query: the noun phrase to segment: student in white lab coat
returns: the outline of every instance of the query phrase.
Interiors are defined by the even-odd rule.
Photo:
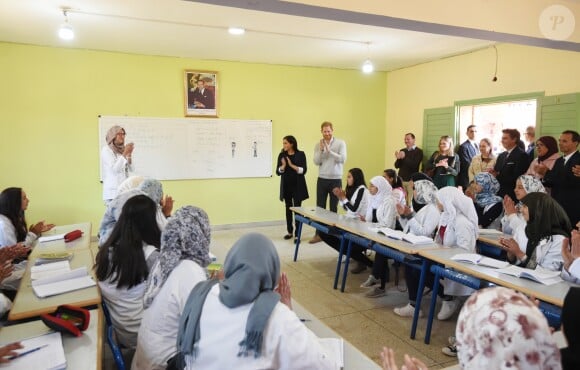
[[[201,209],[191,206],[187,206],[179,209],[169,220],[165,228],[162,232],[160,256],[149,275],[143,301],[145,309],[139,331],[136,351],[132,364],[132,370],[140,369],[147,370],[166,369],[168,360],[176,354],[176,342],[180,317],[188,297],[194,286],[201,281],[205,281],[207,277],[205,269],[211,261],[209,250],[211,231],[208,215]]]
[[[562,250],[562,254],[564,262],[562,273],[562,278],[568,281],[574,282],[576,284],[580,284],[580,221],[576,225],[576,229],[572,230],[570,240],[563,241]]]
[[[214,279],[198,284],[189,296],[180,321],[177,345],[176,368],[181,369],[184,363],[186,369],[293,369],[337,369],[336,359],[329,356],[320,343],[319,339],[305,326],[291,309],[290,288],[285,275],[280,276],[280,261],[274,245],[267,237],[255,232],[244,236],[237,241],[229,252],[224,263],[225,279],[221,282]]]
[[[544,269],[554,271],[561,271],[564,263],[562,253],[562,246],[565,239],[570,237],[571,225],[566,213],[560,205],[549,195],[542,193],[530,193],[520,200],[523,205],[521,209],[522,214],[527,223],[525,228],[526,244],[519,242],[515,239],[500,239],[501,246],[508,252],[508,261],[519,266],[535,270],[538,265]]]
[[[504,210],[504,214],[501,220],[501,225],[503,234],[516,235],[519,229],[524,229],[526,223],[513,200],[509,197],[504,196],[503,204]],[[514,191],[517,199],[519,201],[529,193],[537,192],[546,193],[546,190],[541,182],[541,181],[530,175],[522,175],[517,179]]]

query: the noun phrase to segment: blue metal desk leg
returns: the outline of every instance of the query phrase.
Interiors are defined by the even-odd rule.
[[[293,261],[296,262],[299,248],[300,243],[301,239],[301,234],[303,223],[298,221],[296,223],[296,240],[294,257]]]
[[[437,270],[435,274],[432,292],[432,295],[427,322],[427,324],[424,341],[425,345],[430,343],[430,339],[436,304],[440,282],[440,276]]]
[[[419,316],[419,310],[420,312],[422,298],[425,285],[426,274],[428,273],[428,266],[427,259],[423,259],[422,263],[418,289],[417,293],[415,309],[411,331],[410,339],[415,339],[416,332]]]
[[[345,240],[344,236],[340,240],[339,256],[338,258],[336,270],[334,282],[333,289],[337,289],[337,286],[340,273],[340,269],[342,264],[342,260],[344,252]]]
[[[346,260],[344,266],[342,283],[341,288],[341,292],[344,292],[349,265],[350,258],[351,254],[352,245],[353,241],[349,239],[348,243],[347,248]]]

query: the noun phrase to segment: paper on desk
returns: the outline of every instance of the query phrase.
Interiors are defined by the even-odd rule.
[[[96,285],[93,279],[88,275],[87,268],[84,266],[69,272],[40,279],[32,282],[32,287],[34,292],[37,297],[42,298],[85,288]]]
[[[37,280],[46,278],[51,276],[60,275],[67,273],[71,271],[69,261],[59,261],[57,262],[49,263],[41,265],[36,265],[31,267],[31,280]]]
[[[480,229],[478,230],[480,235],[503,235],[503,232],[495,229]]]
[[[53,370],[66,369],[66,360],[62,340],[61,333],[54,332],[20,341],[24,348],[17,350],[16,353],[21,353],[46,345],[46,347],[34,352],[15,359],[7,363],[0,364],[0,369],[4,368],[18,370],[28,370],[32,369],[45,370]]]
[[[326,354],[332,359],[334,359],[336,365],[336,369],[344,369],[344,340],[341,338],[319,338],[319,342],[324,349]]]
[[[44,236],[41,237],[37,240],[41,243],[53,241],[57,240],[64,239],[65,235],[64,232],[63,234],[59,234]]]

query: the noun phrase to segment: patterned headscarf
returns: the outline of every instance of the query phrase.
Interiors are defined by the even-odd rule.
[[[475,183],[482,187],[481,192],[476,194],[475,201],[479,206],[484,207],[495,204],[499,202],[502,202],[502,198],[496,195],[500,188],[500,184],[494,176],[487,172],[482,172],[475,175],[474,179]]]
[[[151,304],[172,271],[179,264],[181,260],[191,260],[204,268],[211,262],[209,251],[211,232],[208,215],[202,209],[192,206],[186,206],[181,208],[171,217],[162,233],[161,240],[160,256],[151,271],[148,278],[146,291],[144,295],[144,307],[148,308]]]
[[[280,275],[280,263],[278,254],[272,241],[263,235],[256,233],[251,233],[244,236],[237,241],[227,255],[224,264],[225,279],[220,284],[219,298],[221,303],[231,309],[254,302],[247,319],[244,339],[239,343],[240,349],[238,356],[247,356],[251,354],[256,358],[260,356],[264,337],[263,332],[274,308],[280,300],[280,296],[274,290]],[[177,343],[180,357],[185,356],[194,356],[198,353],[196,346],[200,338],[200,320],[207,295],[217,280],[213,279],[195,285],[184,308],[180,322]]]
[[[520,293],[503,287],[494,287],[480,290],[473,294],[466,302],[459,315],[456,328],[456,337],[457,353],[460,366],[464,369],[561,369],[560,353],[551,333],[546,319],[536,306],[527,297]]]
[[[422,204],[433,204],[437,202],[436,194],[438,190],[434,183],[428,180],[419,180],[413,182],[416,194],[416,198],[415,199],[417,203]]]
[[[117,134],[122,130],[124,131],[124,130],[121,126],[115,125],[108,130],[106,136],[106,142],[113,152],[122,155],[124,151],[125,145],[115,145],[114,141]]]
[[[523,187],[527,194],[536,192],[545,193],[546,193],[546,190],[541,182],[541,181],[530,175],[522,175],[517,179],[521,181]]]
[[[151,178],[145,178],[142,182],[137,188],[142,191],[148,195],[155,203],[159,205],[163,196],[163,188],[161,182],[155,179]]]
[[[371,184],[378,188],[377,194],[373,195],[371,194],[369,198],[369,205],[366,212],[365,219],[368,223],[372,221],[373,208],[377,210],[384,204],[386,197],[391,197],[392,189],[391,185],[388,182],[383,176],[374,176],[370,181]]]
[[[441,226],[446,226],[455,221],[458,212],[463,215],[468,219],[472,226],[472,231],[477,239],[478,233],[478,217],[472,200],[466,196],[457,188],[449,186],[440,189],[437,191],[436,196],[438,200],[443,206],[443,212],[441,216],[440,223]]]

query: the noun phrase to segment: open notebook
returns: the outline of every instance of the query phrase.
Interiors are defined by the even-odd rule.
[[[20,341],[24,348],[15,351],[20,354],[28,353],[14,359],[7,363],[0,364],[0,369],[6,368],[12,370],[55,370],[66,369],[67,365],[62,340],[61,333],[55,332]],[[1,344],[6,345],[7,343]]]
[[[455,255],[451,257],[451,260],[462,262],[471,263],[477,265],[488,267],[496,268],[498,269],[507,267],[510,265],[509,262],[497,260],[495,259],[486,257],[478,254],[472,253],[461,253]]]
[[[40,298],[56,295],[76,290],[82,289],[96,285],[96,283],[88,273],[86,266],[85,266],[72,270],[66,271],[66,267],[57,272],[51,271],[49,276],[45,276],[41,278],[32,281],[32,288],[36,296]],[[67,263],[69,261],[61,261]]]
[[[409,233],[405,233],[401,231],[392,229],[385,227],[371,227],[370,230],[384,235],[388,237],[397,240],[401,240],[413,244],[433,244],[434,242],[432,238],[427,237],[423,236],[419,236]]]
[[[336,369],[344,369],[344,340],[341,338],[319,338],[319,342],[325,350],[326,355],[330,356],[330,357],[335,359]]]
[[[523,268],[518,266],[511,265],[511,266],[505,268],[499,269],[497,271],[504,274],[515,276],[521,278],[526,278],[545,285],[552,285],[560,282],[563,280],[560,276],[561,272],[559,271],[554,271],[546,270],[538,266],[535,270]]]

